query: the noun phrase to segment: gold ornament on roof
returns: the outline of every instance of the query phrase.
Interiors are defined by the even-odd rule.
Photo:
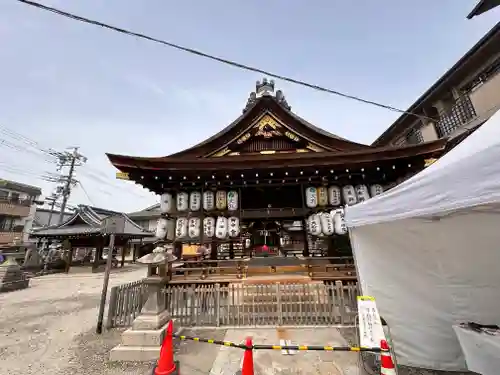
[[[281,127],[276,120],[269,115],[264,115],[253,128],[258,128],[254,136],[262,136],[265,138],[271,138],[274,136],[280,136],[283,134],[279,130]]]

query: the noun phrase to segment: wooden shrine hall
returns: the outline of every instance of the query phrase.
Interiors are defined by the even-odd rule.
[[[156,236],[174,245],[176,255],[196,264],[178,277],[190,279],[219,280],[213,277],[215,265],[220,268],[223,261],[237,263],[238,279],[253,273],[303,272],[311,278],[322,279],[355,278],[351,249],[343,217],[343,207],[364,201],[389,189],[423,169],[432,160],[439,157],[445,151],[446,139],[404,147],[375,147],[352,142],[314,126],[293,112],[282,91],[275,91],[275,82],[264,79],[256,84],[255,92],[251,92],[242,114],[232,123],[210,138],[186,150],[162,157],[141,157],[107,154],[110,161],[119,171],[117,177],[130,180],[159,195],[161,213]],[[203,250],[188,253],[194,247]]]
[[[123,267],[125,252],[129,241],[133,239],[140,239],[153,237],[153,233],[145,230],[133,222],[126,214],[85,205],[79,205],[76,209],[73,215],[59,225],[54,225],[36,230],[29,236],[40,242],[44,242],[47,249],[51,243],[61,243],[65,254],[66,270],[67,273],[75,259],[75,251],[80,249],[84,250],[86,254],[83,259],[88,258],[88,263],[92,262],[92,271],[102,270],[104,265],[103,254],[107,249],[109,242],[109,234],[105,233],[103,224],[106,218],[120,216],[125,217],[125,226],[123,232],[116,234],[115,245],[115,249],[121,249],[122,258],[121,261]],[[85,263],[81,260],[80,264]]]

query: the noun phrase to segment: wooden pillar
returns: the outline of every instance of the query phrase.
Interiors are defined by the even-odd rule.
[[[229,246],[229,257],[230,259],[234,259],[234,245],[233,241],[230,241]]]
[[[308,257],[310,256],[309,249],[309,240],[308,236],[306,223],[306,219],[304,218],[302,221],[303,230],[304,246],[303,255],[304,257]]]
[[[182,243],[180,242],[176,242],[174,245],[174,249],[173,254],[179,259],[183,258],[182,257]]]
[[[65,273],[69,273],[71,266],[71,265],[73,258],[73,254],[74,250],[72,245],[70,241],[66,239],[63,243],[63,249],[65,256],[65,263],[66,261],[65,268]]]
[[[210,245],[210,250],[211,248],[210,255],[210,259],[212,260],[216,260],[218,259],[217,252],[217,244],[213,242]]]
[[[104,244],[104,237],[100,237],[97,242],[97,246],[95,248],[95,257],[94,261],[92,265],[92,270],[93,272],[97,270],[99,266],[100,260],[102,256]]]
[[[125,263],[125,255],[127,246],[129,242],[127,239],[125,243],[121,248],[122,254],[121,264],[121,268],[123,268]]]

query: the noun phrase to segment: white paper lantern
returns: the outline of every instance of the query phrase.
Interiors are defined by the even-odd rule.
[[[328,204],[328,190],[327,188],[322,186],[317,188],[318,206],[327,206]]]
[[[234,211],[238,210],[238,198],[239,200],[238,192],[232,190],[227,193],[227,207],[229,211]]]
[[[227,231],[228,227],[227,222],[227,218],[220,216],[217,218],[216,225],[216,232],[215,234],[218,239],[225,239],[227,236]]]
[[[235,217],[230,217],[228,220],[228,232],[230,237],[235,237],[239,236],[240,232],[239,218]]]
[[[166,218],[161,217],[161,218],[158,219],[155,234],[156,238],[163,239],[166,237],[167,233],[168,222]]]
[[[375,184],[370,186],[370,191],[371,197],[374,197],[379,195],[383,193],[384,191],[383,186],[379,184]]]
[[[190,238],[196,238],[200,236],[200,226],[201,222],[199,218],[197,217],[193,217],[188,219],[188,234]]]
[[[334,186],[330,186],[328,190],[328,196],[330,205],[335,206],[339,206],[341,203],[341,190],[338,186],[332,185]]]
[[[349,205],[353,205],[357,203],[357,199],[355,190],[353,186],[351,185],[347,185],[342,188],[342,193],[345,204]]]
[[[177,206],[177,210],[180,212],[187,211],[188,209],[189,201],[188,203],[189,197],[189,195],[188,194],[184,192],[181,192],[177,194],[176,200]]]
[[[305,192],[306,202],[307,207],[309,208],[313,208],[317,207],[318,203],[317,193],[317,189],[314,187],[308,187]]]
[[[178,238],[182,238],[187,236],[188,232],[188,221],[186,218],[182,217],[178,218],[177,217],[176,226],[176,237]]]
[[[160,200],[160,212],[163,213],[171,213],[173,209],[173,199],[172,195],[168,193],[165,193],[161,195]]]
[[[334,234],[334,224],[332,216],[328,212],[324,212],[320,214],[321,223],[321,227],[322,233],[328,236],[330,236]]]
[[[215,224],[216,226],[215,219],[212,217],[205,217],[203,221],[203,224],[204,236],[208,238],[212,238],[215,234]]]
[[[310,233],[315,236],[317,236],[321,235],[322,232],[320,231],[322,230],[321,225],[321,220],[318,214],[314,214],[310,216],[310,220],[309,224],[310,228]]]
[[[251,245],[251,241],[248,237],[245,241],[245,248],[250,248]]]
[[[197,191],[194,191],[190,193],[189,205],[189,209],[192,211],[199,211],[201,207],[201,193]]]
[[[338,208],[340,209],[335,210],[334,217],[333,216],[334,223],[335,233],[339,235],[343,235],[347,233],[347,228],[345,223],[344,214],[344,209],[342,208]]]
[[[359,204],[360,203],[363,202],[369,199],[370,197],[367,186],[365,185],[357,185],[355,188],[357,200]]]
[[[216,193],[216,206],[217,210],[225,210],[227,206],[227,197],[226,192],[222,190],[218,190]]]
[[[203,194],[203,209],[206,211],[210,211],[214,210],[215,206],[215,201],[214,192],[212,191],[204,191]]]

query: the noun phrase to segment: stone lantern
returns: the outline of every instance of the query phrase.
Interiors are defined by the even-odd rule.
[[[160,244],[152,252],[138,259],[139,262],[148,266],[148,272],[147,277],[143,280],[147,287],[148,293],[147,300],[142,309],[140,314],[134,321],[131,329],[126,330],[122,335],[122,343],[111,350],[110,357],[110,361],[145,361],[154,360],[158,358],[163,337],[169,321],[171,317],[166,305],[166,297],[165,289],[168,283],[171,279],[173,262],[178,259],[173,255],[172,249]]]

